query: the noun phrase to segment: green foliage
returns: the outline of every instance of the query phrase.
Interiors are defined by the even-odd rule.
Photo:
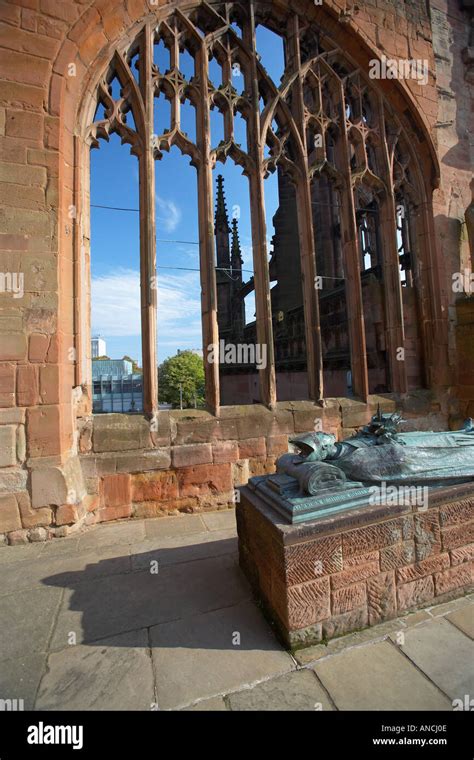
[[[101,355],[103,356],[95,357],[91,360],[93,361],[106,360],[110,360],[110,357],[106,355]]]
[[[182,385],[183,399],[183,408],[193,408],[196,400],[198,406],[202,406],[204,402],[204,366],[202,357],[190,351],[184,351],[178,355],[166,359],[159,367],[158,373],[159,395],[160,402],[170,403],[175,407],[180,408],[180,384]]]

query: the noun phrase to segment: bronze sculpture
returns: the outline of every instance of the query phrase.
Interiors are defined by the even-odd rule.
[[[382,414],[379,409],[369,424],[350,438],[337,443],[334,435],[322,432],[311,432],[289,441],[298,449],[298,453],[286,453],[278,459],[276,476],[252,479],[252,487],[265,494],[275,508],[293,522],[311,519],[338,511],[362,506],[371,502],[375,490],[388,485],[393,488],[422,487],[427,490],[474,481],[474,428],[472,419],[468,419],[461,430],[441,432],[396,432],[402,420],[399,414]]]

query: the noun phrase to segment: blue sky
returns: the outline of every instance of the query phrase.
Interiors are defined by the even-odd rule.
[[[107,354],[112,358],[119,358],[126,354],[141,361],[139,266],[139,214],[135,211],[118,211],[95,207],[103,205],[138,210],[138,162],[116,135],[112,135],[108,144],[102,140],[100,149],[91,151],[91,259],[92,281],[92,335],[99,334],[107,341]],[[202,347],[199,263],[196,172],[189,164],[189,158],[175,148],[156,163],[157,275],[158,283],[158,363],[182,349]],[[246,280],[253,274],[248,179],[241,174],[241,169],[228,159],[225,165],[218,162],[213,174],[215,199],[215,181],[218,173],[223,175],[229,217],[237,215]],[[264,65],[277,85],[283,70],[282,42],[262,26],[257,31],[257,45]],[[265,182],[268,241],[273,233],[271,219],[278,205],[275,173]],[[168,125],[169,107],[161,96],[155,103],[155,131],[162,132]],[[222,138],[220,123],[222,119],[215,110],[211,115],[212,147],[216,146]],[[189,107],[184,114],[183,128],[193,137],[193,109]],[[166,53],[157,46],[156,60],[160,68],[167,68]],[[251,295],[246,301],[246,320],[251,322],[255,309]],[[209,75],[216,84],[217,70],[214,64]],[[183,61],[184,73],[189,76],[189,59]],[[242,129],[239,133],[243,149],[245,145]],[[234,87],[241,83],[234,77]]]

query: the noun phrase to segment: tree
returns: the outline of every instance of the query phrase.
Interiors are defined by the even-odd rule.
[[[91,360],[93,361],[106,360],[110,360],[110,357],[106,355],[102,355],[102,356],[95,357]]]
[[[158,374],[159,396],[161,402],[171,403],[175,407],[180,407],[180,386],[182,389],[183,408],[194,407],[196,402],[198,406],[204,404],[204,366],[202,357],[190,351],[183,352],[167,359],[159,366]]]

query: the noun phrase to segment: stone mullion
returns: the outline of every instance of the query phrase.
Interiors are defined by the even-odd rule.
[[[220,398],[219,363],[216,359],[216,351],[212,352],[214,356],[214,361],[208,361],[208,348],[212,346],[218,347],[219,337],[217,314],[217,295],[215,271],[214,238],[214,226],[212,202],[213,194],[211,160],[208,73],[208,52],[203,40],[196,56],[196,66],[200,87],[200,96],[197,108],[197,145],[200,156],[198,167],[198,208],[200,260],[201,301],[205,381],[206,405],[213,414],[219,414]]]
[[[360,270],[360,253],[351,176],[349,146],[345,114],[343,86],[341,82],[339,91],[341,128],[342,137],[339,147],[340,172],[343,178],[343,186],[341,192],[341,219],[342,241],[345,281],[345,288],[352,375],[352,386],[355,395],[366,401],[369,393],[364,316]]]
[[[176,128],[180,129],[180,102],[178,88],[177,76],[179,69],[179,47],[176,32],[174,32],[170,49],[170,70],[171,74],[170,78],[173,85],[173,98],[171,104],[171,122],[170,126],[172,131]]]
[[[153,31],[148,25],[143,31],[140,52],[140,84],[145,112],[145,134],[141,135],[142,143],[139,158],[140,241],[141,328],[142,332],[143,392],[143,407],[146,415],[152,417],[157,413],[158,407],[156,326],[157,314],[155,196],[155,164],[153,150],[154,114],[154,92],[152,78],[153,48]]]
[[[225,140],[227,143],[230,139],[234,139],[234,125],[233,121],[234,117],[231,101],[227,101],[227,107],[224,112],[224,134]],[[232,71],[231,54],[229,48],[229,43],[228,39],[225,48],[226,56],[222,66],[222,77],[224,85],[228,85],[228,89],[230,90],[232,86]]]
[[[299,72],[292,91],[292,108],[296,124],[299,130],[303,147],[304,164],[297,180],[297,206],[303,293],[309,397],[318,401],[323,398],[323,364],[318,291],[316,287],[316,257],[313,224],[311,190],[309,174],[303,92],[299,38],[299,21],[297,16],[293,14],[289,24],[289,38],[290,56],[293,72]]]
[[[251,3],[248,17],[243,30],[243,38],[247,48],[251,53],[249,66],[251,101],[251,112],[248,124],[248,149],[254,165],[249,173],[253,258],[255,289],[257,342],[267,350],[267,366],[259,370],[259,382],[261,403],[273,408],[277,399],[271,301],[269,271],[266,243],[266,219],[264,199],[263,172],[263,147],[261,137],[257,63],[256,54],[254,9]]]
[[[378,119],[381,144],[381,151],[383,158],[383,171],[382,176],[386,189],[380,203],[380,235],[382,242],[382,253],[383,287],[385,310],[385,330],[390,379],[390,390],[394,392],[405,393],[407,389],[407,377],[404,350],[405,339],[404,330],[403,299],[397,244],[396,204],[391,174],[389,152],[386,140],[382,99],[378,99]]]

